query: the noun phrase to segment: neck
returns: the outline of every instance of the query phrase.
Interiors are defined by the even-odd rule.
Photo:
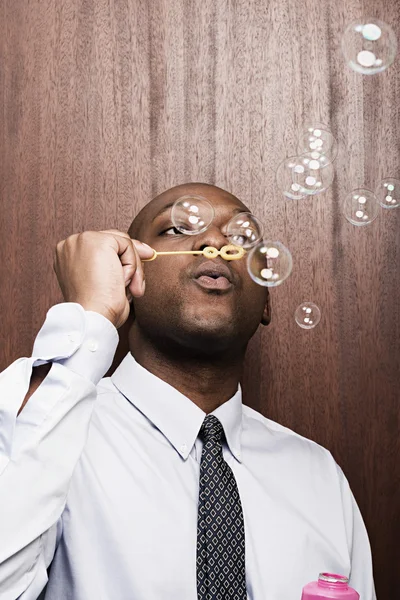
[[[134,324],[129,334],[129,349],[136,361],[147,370],[172,386],[192,401],[208,415],[219,406],[231,398],[237,391],[243,365],[245,348],[235,353],[231,351],[211,356],[207,352],[191,351],[186,348],[168,348],[152,341]]]

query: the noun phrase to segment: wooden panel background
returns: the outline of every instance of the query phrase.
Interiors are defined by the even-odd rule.
[[[329,448],[347,475],[366,522],[372,544],[378,600],[400,598],[400,492],[399,429],[400,341],[399,276],[400,209],[382,212],[370,227],[356,228],[342,218],[340,204],[347,191],[364,185],[373,189],[382,176],[400,176],[399,59],[383,74],[365,78],[346,67],[339,46],[345,24],[363,14],[383,18],[400,34],[400,0],[80,0],[0,0],[0,187],[0,306],[2,322],[0,368],[31,351],[33,339],[51,305],[61,300],[52,265],[55,243],[76,231],[116,227],[126,230],[136,212],[154,195],[185,180],[218,184],[240,197],[264,221],[268,235],[289,245],[295,259],[292,277],[281,287],[272,291],[273,323],[257,333],[250,345],[245,374],[246,402],[263,413]],[[319,197],[298,202],[285,201],[275,184],[275,169],[284,157],[295,153],[297,137],[304,122],[313,118],[329,124],[340,143],[334,185]],[[293,320],[294,309],[303,300],[312,300],[322,308],[322,321],[314,331],[302,331]]]

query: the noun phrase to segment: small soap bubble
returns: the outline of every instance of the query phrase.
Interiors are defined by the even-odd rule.
[[[298,306],[295,312],[295,321],[301,328],[306,329],[313,329],[320,322],[321,316],[321,312],[318,306],[311,302],[304,302]]]
[[[400,180],[393,178],[386,178],[378,184],[376,189],[375,194],[381,206],[388,209],[392,208],[396,208],[400,206]]]
[[[331,185],[334,175],[334,169],[332,163],[328,161],[326,156],[316,151],[295,157],[286,158],[279,166],[277,170],[276,177],[278,187],[287,198],[296,200],[323,192]]]
[[[195,235],[204,232],[210,225],[214,217],[214,208],[206,198],[196,195],[186,195],[177,199],[172,207],[171,218],[174,227],[182,233],[189,235]]]
[[[233,244],[248,249],[256,245],[262,239],[263,233],[263,227],[261,222],[251,213],[247,212],[243,212],[236,215],[229,221],[226,227],[226,235],[232,245]]]
[[[257,284],[267,287],[275,287],[281,284],[291,274],[292,268],[292,257],[290,251],[280,241],[275,241],[263,240],[249,252],[247,259],[247,268],[250,276]]]
[[[359,190],[355,190],[349,193],[346,197],[343,204],[343,214],[348,221],[354,225],[361,226],[367,225],[373,222],[378,215],[379,209],[379,205],[377,197],[369,190],[365,189],[361,189]]]
[[[328,161],[332,162],[335,160],[337,153],[337,144],[335,138],[327,127],[316,123],[316,126],[308,125],[300,136],[298,146],[298,151],[299,155],[307,153],[312,153],[315,151],[326,156]]]
[[[342,50],[348,64],[354,71],[364,74],[374,74],[385,70],[393,63],[397,50],[397,41],[396,36],[393,30],[388,24],[376,19],[369,20],[365,19],[348,24],[342,38]]]

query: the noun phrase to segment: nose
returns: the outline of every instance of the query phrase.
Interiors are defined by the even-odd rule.
[[[217,248],[219,250],[228,243],[227,239],[222,232],[220,228],[215,225],[211,224],[207,230],[201,234],[195,236],[194,250],[203,250],[205,247],[210,246]]]

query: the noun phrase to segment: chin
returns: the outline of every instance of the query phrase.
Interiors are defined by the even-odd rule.
[[[226,332],[231,331],[232,334],[235,329],[235,319],[233,313],[225,308],[208,305],[209,306],[191,307],[189,311],[185,314],[181,315],[181,323],[188,329],[201,334],[203,331],[205,335],[222,335]]]
[[[243,344],[239,331],[235,328],[233,320],[229,319],[227,319],[225,315],[225,319],[197,318],[186,321],[181,321],[181,325],[176,340],[185,347],[200,351],[210,355],[224,351],[236,347],[241,347]]]

